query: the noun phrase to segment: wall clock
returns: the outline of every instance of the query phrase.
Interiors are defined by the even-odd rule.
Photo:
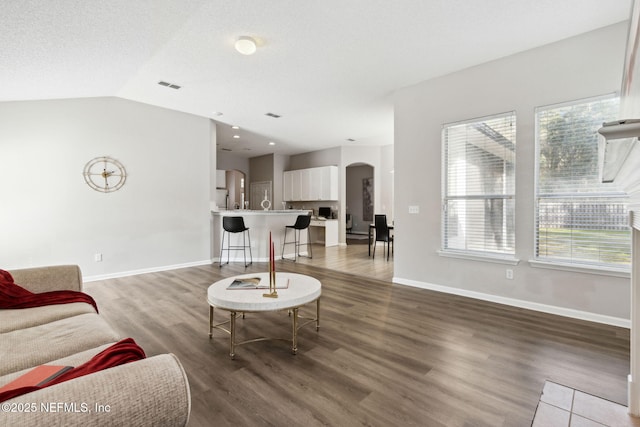
[[[126,180],[126,171],[123,165],[116,159],[106,156],[98,157],[91,160],[85,165],[83,175],[86,182],[91,188],[97,191],[106,193],[116,191],[122,187]]]

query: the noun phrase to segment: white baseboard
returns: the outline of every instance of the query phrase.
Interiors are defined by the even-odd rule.
[[[615,326],[621,327],[629,329],[631,324],[629,319],[625,319],[572,309],[533,302],[483,293],[418,281],[396,277],[392,278],[393,283],[462,296],[531,310],[551,314]]]
[[[100,275],[96,275],[83,277],[83,282],[91,282],[96,281],[130,276],[156,272],[172,270],[197,266],[212,264],[212,260],[202,260],[204,261],[199,261],[181,264],[153,267],[142,269],[129,271],[125,271]]]

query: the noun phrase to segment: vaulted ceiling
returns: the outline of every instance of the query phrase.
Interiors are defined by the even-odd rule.
[[[218,145],[248,158],[271,152],[293,154],[343,145],[384,145],[393,143],[393,92],[399,88],[629,19],[631,0],[340,0],[59,0],[3,0],[0,16],[0,101],[115,96],[215,119],[218,123]],[[233,47],[238,36],[251,36],[259,42],[255,55],[240,55]],[[177,85],[180,90],[157,84],[162,81]]]

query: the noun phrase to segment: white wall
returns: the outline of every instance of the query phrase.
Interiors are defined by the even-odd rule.
[[[248,180],[250,179],[250,170],[249,159],[244,157],[238,156],[232,153],[227,152],[223,151],[216,151],[216,168],[219,170],[237,170],[245,174],[245,179]]]
[[[208,119],[116,98],[89,98],[64,100],[12,102],[0,103],[0,195],[0,269],[65,263],[80,264],[85,277],[99,277],[210,261],[210,165],[212,129],[212,122]],[[88,187],[82,174],[85,163],[93,158],[106,155],[114,157],[124,164],[129,176],[123,188],[113,193],[100,193]],[[94,262],[94,253],[103,253],[103,262]]]
[[[398,91],[395,97],[395,254],[394,273],[396,282],[428,287],[441,286],[447,291],[524,305],[616,323],[629,318],[629,279],[535,268],[527,262],[533,258],[534,240],[534,107],[616,92],[620,87],[627,28],[625,23],[616,25],[540,48],[508,57]],[[515,110],[517,115],[516,190],[516,255],[521,261],[517,266],[439,257],[441,229],[441,129],[443,124],[504,112]],[[505,268],[514,268],[514,280],[505,279]],[[409,205],[419,205],[420,214],[408,214]]]
[[[394,217],[394,164],[394,145],[388,145],[380,148],[380,194],[379,213],[386,214],[389,222],[393,221]]]

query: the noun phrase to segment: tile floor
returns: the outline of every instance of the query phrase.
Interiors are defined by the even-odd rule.
[[[543,390],[531,427],[606,427],[640,426],[640,418],[631,417],[627,412],[627,407],[616,403],[587,394],[577,390],[548,381],[546,381]]]

